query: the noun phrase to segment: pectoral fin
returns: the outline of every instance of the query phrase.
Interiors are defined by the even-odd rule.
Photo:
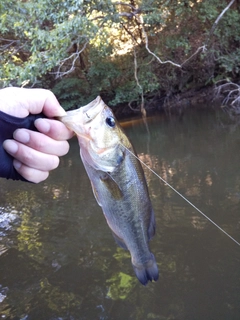
[[[95,186],[96,180],[95,183],[91,180],[90,180],[94,196],[95,196],[97,203],[98,201],[99,206],[103,206],[102,205],[104,201],[108,201],[107,197],[104,197],[107,199],[102,199],[103,197],[98,195],[101,193],[101,188],[105,189],[105,191],[107,191],[107,194],[108,195],[115,200],[121,200],[123,196],[123,194],[121,190],[118,186],[117,184],[108,173],[101,172],[100,175],[98,171],[99,176],[99,180],[97,184],[97,186]],[[106,192],[104,192],[105,195],[106,193]]]
[[[121,190],[118,185],[110,175],[111,174],[105,173],[100,176],[101,181],[104,186],[115,200],[120,200],[123,196],[123,194]]]
[[[112,231],[112,234],[117,244],[122,248],[126,250],[128,250],[128,249],[124,241],[124,240],[119,237]]]

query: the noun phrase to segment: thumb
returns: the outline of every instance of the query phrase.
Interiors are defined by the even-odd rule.
[[[26,92],[28,101],[28,109],[29,113],[33,114],[37,114],[42,112],[49,118],[62,116],[66,115],[66,114],[65,110],[61,107],[56,97],[50,90],[42,89],[24,89],[28,91]]]
[[[48,118],[57,117],[66,115],[66,113],[59,103],[57,99],[53,93],[49,90],[43,89],[32,89],[12,87],[8,87],[0,90],[0,110],[8,114],[13,116],[22,118],[26,117],[30,114],[35,114],[44,113]]]

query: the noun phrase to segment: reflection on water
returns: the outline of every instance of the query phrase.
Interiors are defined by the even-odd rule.
[[[117,247],[107,226],[101,211],[93,197],[89,182],[80,160],[77,142],[73,140],[69,155],[62,159],[60,168],[53,172],[47,181],[39,185],[1,180],[0,195],[0,319],[44,320],[91,319],[113,320],[124,319],[179,319],[240,319],[240,279],[239,274],[240,248],[222,233],[148,170],[144,168],[157,221],[157,233],[150,245],[155,255],[161,273],[158,282],[144,287],[136,280],[131,266],[129,253]],[[140,158],[144,162],[235,238],[240,242],[240,182],[239,157],[240,128],[230,121],[227,115],[199,110],[185,115],[180,118],[176,116],[171,118],[157,117],[148,120],[149,135],[142,121],[124,123],[124,127],[132,141]]]

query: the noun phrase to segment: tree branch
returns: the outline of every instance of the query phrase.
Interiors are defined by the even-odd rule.
[[[236,0],[231,0],[230,2],[220,14],[215,21],[214,24],[213,24],[208,37],[207,44],[208,44],[218,24],[220,20],[223,16],[225,13],[235,1]]]
[[[80,54],[84,51],[88,43],[88,39],[84,44],[82,48],[79,51],[79,45],[77,46],[78,48],[78,50],[59,62],[59,64],[57,72],[51,72],[51,74],[55,74],[55,77],[56,79],[64,76],[70,73],[75,70],[75,64],[77,60],[78,59]],[[62,73],[61,68],[67,63],[65,62],[69,61],[72,60],[71,65],[71,66],[67,71],[63,71]]]
[[[134,55],[134,76],[138,87],[139,87],[141,95],[141,112],[144,118],[145,116],[146,118],[146,111],[144,107],[144,96],[143,89],[140,83],[139,82],[137,71],[138,67],[137,62],[137,57],[135,47],[134,45],[134,51],[133,49]]]
[[[168,60],[162,61],[156,54],[149,49],[148,38],[146,31],[145,32],[143,17],[142,20],[142,29],[145,40],[145,47],[146,49],[149,53],[150,54],[160,63],[163,64],[167,64],[167,63],[171,64],[176,67],[181,68],[181,65],[173,62],[174,61]]]
[[[112,4],[117,5],[127,6],[131,8],[132,10],[136,11],[136,8],[132,5],[128,3],[120,2],[116,2]]]

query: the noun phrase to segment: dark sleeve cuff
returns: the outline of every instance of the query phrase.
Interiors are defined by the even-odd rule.
[[[34,125],[34,121],[39,118],[46,118],[43,114],[34,115],[30,115],[25,118],[19,118],[12,116],[0,111],[0,177],[8,179],[28,181],[18,173],[13,166],[13,157],[6,152],[3,147],[3,142],[7,139],[13,139],[13,133],[16,129],[20,128],[24,128],[32,130],[37,131],[36,127]]]

